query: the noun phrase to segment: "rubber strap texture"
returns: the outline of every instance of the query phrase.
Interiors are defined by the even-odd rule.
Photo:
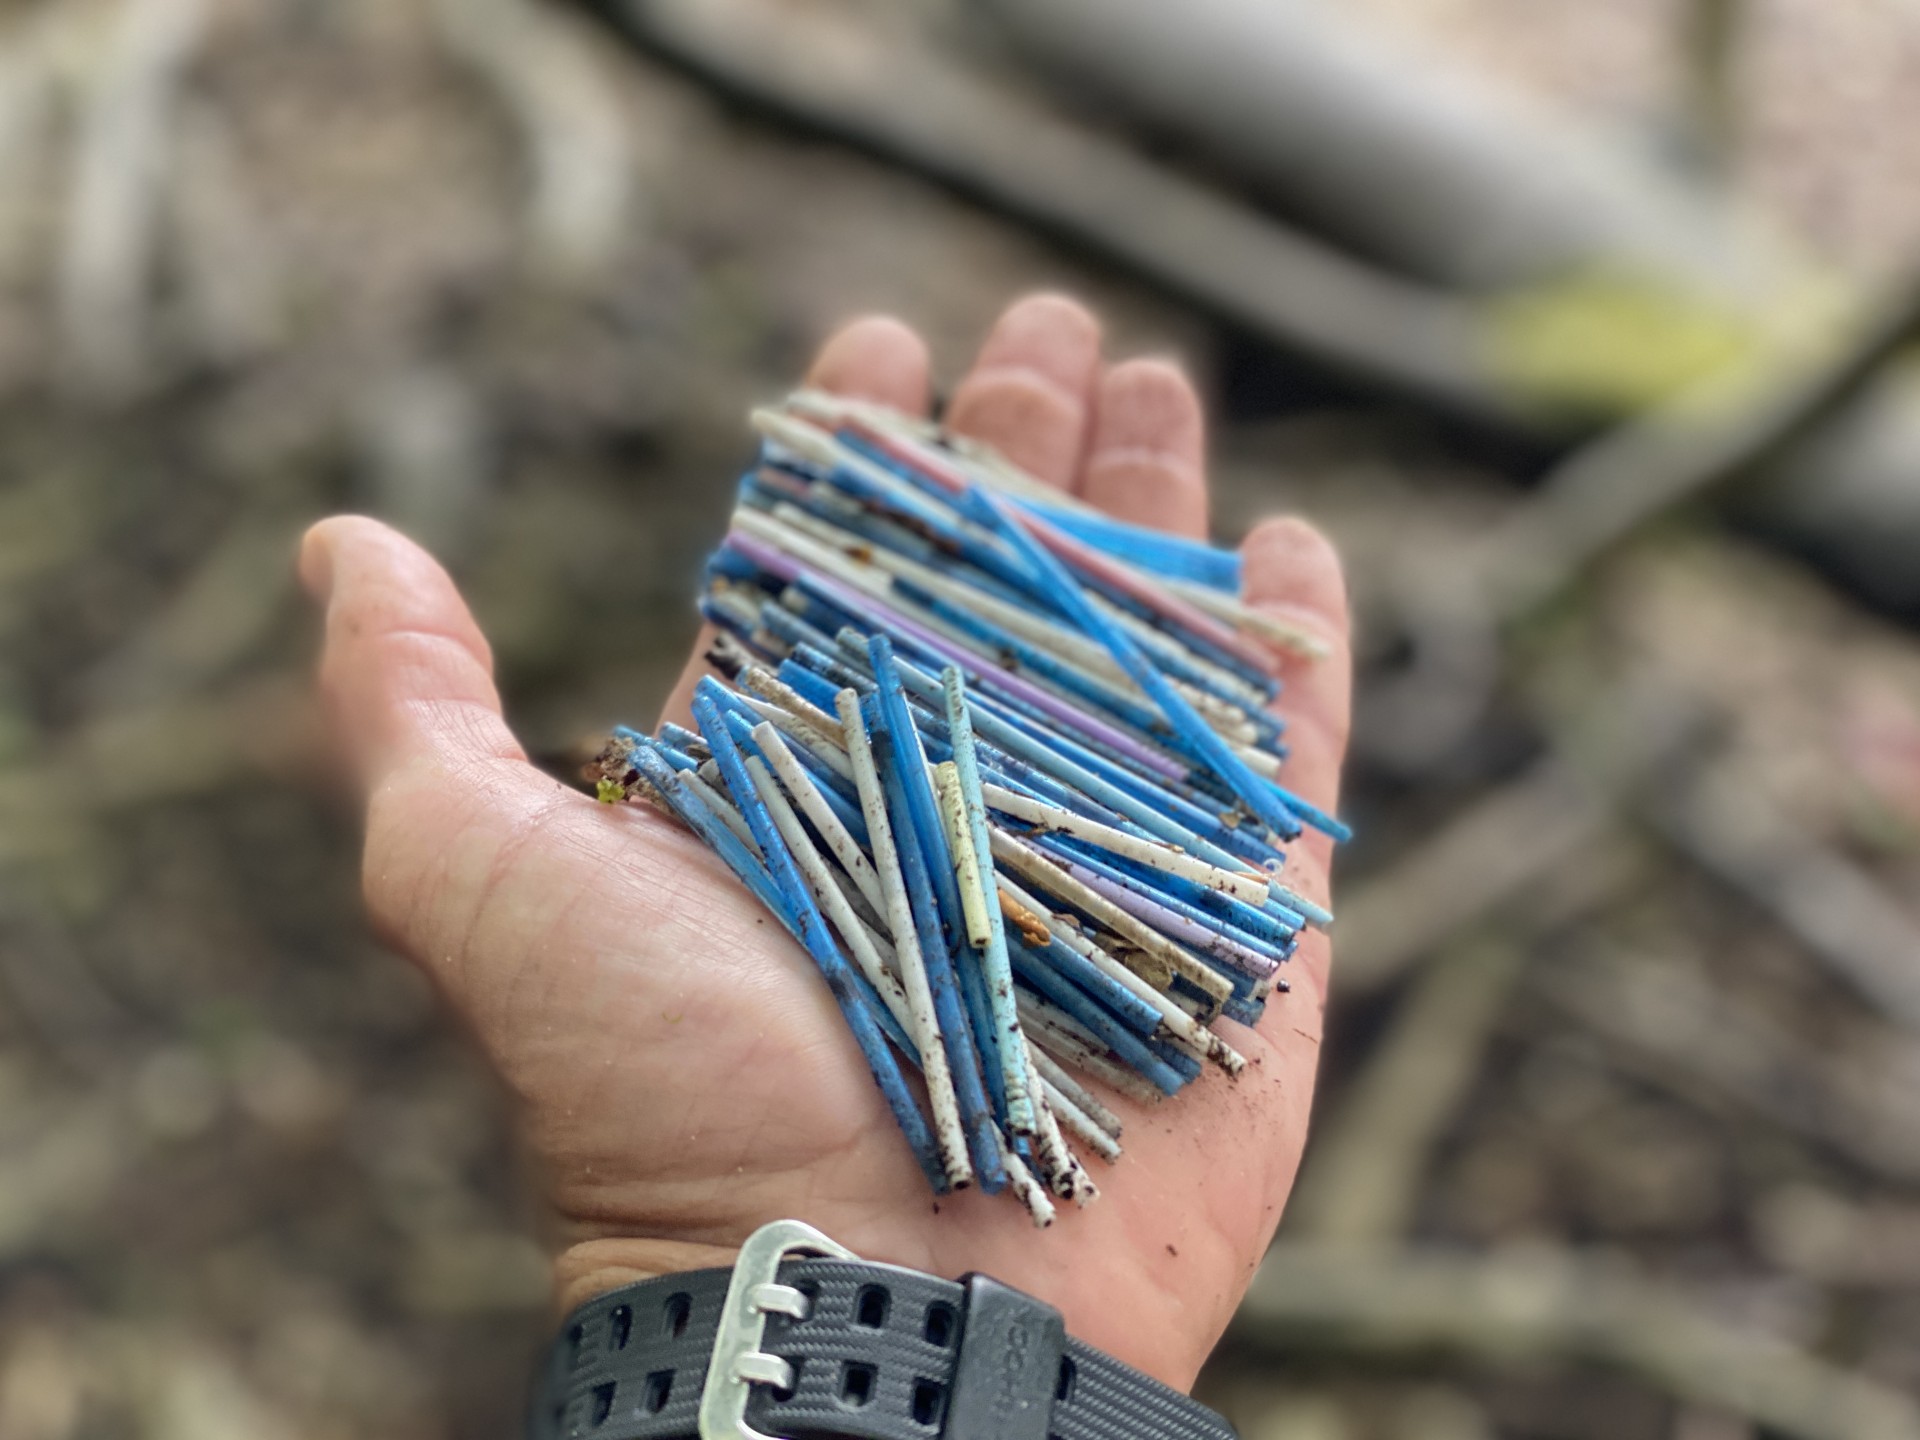
[[[983,1276],[954,1282],[884,1265],[826,1259],[792,1259],[781,1265],[778,1279],[811,1297],[807,1320],[770,1315],[762,1350],[787,1360],[796,1370],[790,1393],[755,1385],[747,1419],[760,1432],[793,1440],[1155,1440],[1234,1440],[1234,1432],[1216,1413],[1112,1358],[1065,1336],[1057,1310]],[[588,1302],[569,1317],[536,1389],[527,1428],[530,1440],[698,1440],[697,1411],[732,1270],[710,1269],[643,1282]]]

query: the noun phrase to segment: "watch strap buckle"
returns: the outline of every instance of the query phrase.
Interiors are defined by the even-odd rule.
[[[779,1440],[753,1428],[745,1420],[753,1384],[787,1387],[793,1378],[790,1363],[762,1350],[768,1316],[776,1314],[804,1320],[809,1310],[805,1294],[778,1282],[780,1264],[791,1255],[804,1254],[854,1261],[860,1257],[820,1231],[797,1220],[779,1220],[758,1229],[742,1245],[726,1295],[698,1411],[700,1440]]]

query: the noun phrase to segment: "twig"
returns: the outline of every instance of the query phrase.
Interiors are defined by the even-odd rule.
[[[1748,0],[1688,0],[1681,6],[1678,45],[1683,87],[1683,122],[1700,160],[1714,172],[1724,174],[1732,162],[1739,113],[1736,65],[1752,15]]]
[[[1609,1062],[1639,1079],[1652,1082],[1716,1117],[1756,1120],[1895,1183],[1908,1186],[1920,1179],[1920,1141],[1910,1120],[1920,1097],[1912,1086],[1851,1077],[1825,1056],[1811,1053],[1750,1005],[1667,963],[1631,968],[1604,955],[1582,954],[1576,964],[1557,966],[1532,976],[1527,988],[1604,1042]]]
[[[1608,826],[1605,806],[1583,791],[1559,757],[1549,757],[1519,778],[1490,793],[1429,837],[1411,854],[1342,899],[1337,928],[1340,993],[1373,993],[1391,984],[1415,962],[1467,926],[1592,847]]]
[[[1417,1359],[1441,1350],[1500,1367],[1554,1360],[1587,1362],[1622,1370],[1678,1398],[1740,1414],[1791,1440],[1916,1440],[1920,1435],[1920,1408],[1898,1391],[1839,1369],[1800,1349],[1732,1329],[1659,1286],[1623,1275],[1616,1265],[1571,1256],[1477,1259],[1419,1253],[1375,1255],[1281,1245],[1271,1252],[1240,1311],[1232,1333],[1242,1344],[1295,1359],[1304,1347]]]
[[[259,356],[285,337],[288,312],[285,263],[276,249],[261,206],[249,191],[239,148],[227,118],[209,101],[186,97],[179,110],[173,184],[167,198],[172,244],[191,313],[200,354],[214,366],[234,366]]]
[[[1861,868],[1781,814],[1750,781],[1724,771],[1678,790],[1650,790],[1644,808],[1666,840],[1783,926],[1813,956],[1890,1019],[1920,1033],[1920,928],[1882,887]]]
[[[1388,1034],[1374,1047],[1365,1070],[1343,1093],[1334,1114],[1321,1121],[1298,1192],[1289,1203],[1285,1224],[1289,1238],[1348,1244],[1385,1244],[1401,1238],[1412,1220],[1430,1153],[1468,1095],[1499,1017],[1527,957],[1523,941],[1477,937],[1458,943],[1422,972],[1418,983],[1401,1003]]]
[[[0,210],[0,284],[11,284],[29,261],[30,243],[38,208],[25,199],[44,190],[45,147],[57,111],[56,72],[60,53],[56,26],[44,12],[27,19],[0,21],[0,193],[15,198]]]
[[[292,550],[299,527],[285,516],[263,509],[241,514],[192,572],[119,649],[106,656],[86,677],[86,695],[99,708],[147,703],[192,693],[229,673],[258,647],[271,626],[280,619],[294,584],[286,557]]]
[[[203,0],[128,0],[82,117],[77,165],[68,208],[59,287],[61,331],[77,380],[108,392],[123,391],[137,380],[145,358],[146,324],[176,96],[182,75],[202,40],[207,8]]]
[[[531,0],[434,0],[433,13],[449,45],[498,98],[520,131],[531,178],[524,216],[535,259],[561,279],[591,279],[604,273],[630,242],[637,201],[635,162],[628,122],[608,74],[567,17]]]

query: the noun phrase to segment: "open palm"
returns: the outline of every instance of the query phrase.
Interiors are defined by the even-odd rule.
[[[502,718],[485,641],[443,569],[409,541],[370,519],[337,518],[313,527],[302,550],[302,575],[327,609],[322,688],[368,799],[365,891],[377,924],[430,973],[518,1095],[570,1241],[557,1264],[565,1304],[655,1274],[726,1263],[743,1236],[773,1217],[801,1217],[867,1257],[940,1274],[988,1271],[1061,1307],[1073,1334],[1178,1387],[1187,1387],[1232,1313],[1278,1220],[1302,1150],[1319,1043],[1327,960],[1325,939],[1311,934],[1258,1030],[1230,1035],[1253,1063],[1237,1083],[1215,1073],[1157,1109],[1112,1100],[1126,1122],[1124,1159],[1098,1174],[1103,1198],[1041,1233],[1012,1201],[971,1193],[934,1200],[812,962],[698,841],[649,807],[604,807],[533,768]],[[1042,478],[1133,522],[1199,536],[1207,524],[1201,410],[1188,380],[1162,361],[1104,365],[1096,321],[1071,301],[1036,296],[1003,315],[949,406],[949,425],[991,443]],[[1342,580],[1330,547],[1299,521],[1263,524],[1245,546],[1246,596],[1324,635],[1332,656],[1286,675],[1290,787],[1331,809],[1346,729],[1348,677]],[[864,320],[827,342],[810,382],[920,412],[929,404],[925,346],[895,321]],[[1302,841],[1288,883],[1323,896],[1326,848]],[[680,718],[700,667],[698,652],[667,712]]]

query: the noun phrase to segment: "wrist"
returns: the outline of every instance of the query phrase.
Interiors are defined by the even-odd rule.
[[[564,1315],[602,1294],[664,1275],[711,1268],[732,1267],[739,1253],[738,1247],[635,1237],[610,1237],[577,1242],[564,1249],[554,1262],[556,1299],[559,1312]]]

